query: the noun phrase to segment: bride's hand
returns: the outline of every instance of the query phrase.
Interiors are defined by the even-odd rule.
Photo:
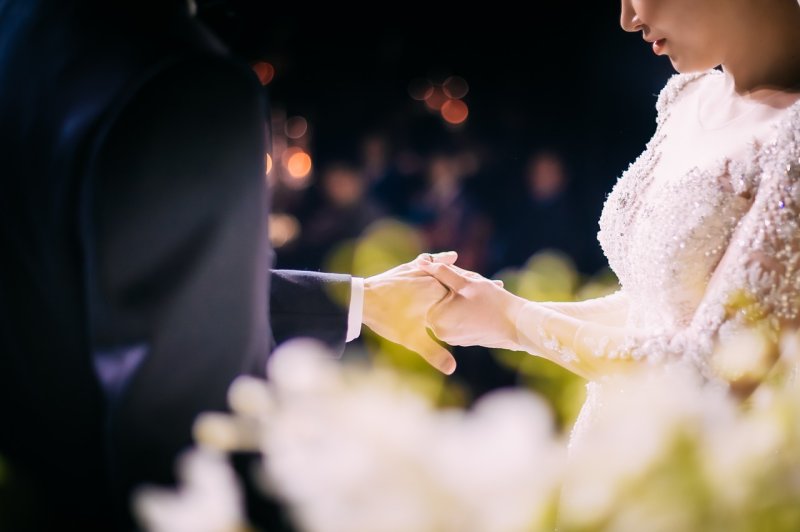
[[[435,278],[450,290],[448,294],[428,311],[427,317],[429,326],[439,339],[452,345],[478,345],[508,349],[518,349],[517,335],[515,322],[518,312],[527,301],[507,291],[497,282],[448,264],[423,261],[418,263],[419,268]]]

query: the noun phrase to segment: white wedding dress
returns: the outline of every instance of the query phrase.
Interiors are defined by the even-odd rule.
[[[528,351],[552,359],[589,379],[587,400],[572,435],[575,440],[602,405],[603,379],[625,365],[644,360],[658,362],[681,360],[690,362],[707,377],[714,378],[708,363],[715,342],[757,321],[775,334],[789,324],[797,324],[800,307],[800,100],[775,106],[773,101],[742,101],[739,115],[723,124],[708,124],[702,113],[720,101],[718,96],[732,90],[730,75],[717,71],[673,76],[659,96],[657,130],[643,153],[618,180],[604,205],[598,238],[611,267],[620,280],[621,289],[611,296],[579,303],[528,303],[517,316],[518,343]]]

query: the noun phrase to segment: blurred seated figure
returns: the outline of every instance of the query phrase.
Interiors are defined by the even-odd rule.
[[[493,233],[491,221],[465,191],[464,180],[474,172],[475,162],[466,154],[456,154],[436,153],[431,156],[427,166],[425,187],[410,208],[410,221],[420,226],[426,240],[424,248],[434,250],[445,249],[458,251],[459,263],[465,268],[474,271],[487,273],[489,243]]]
[[[344,240],[356,238],[371,224],[383,216],[385,212],[378,203],[367,196],[367,183],[363,171],[350,163],[338,161],[327,165],[323,171],[319,185],[321,197],[319,206],[314,209],[306,220],[292,255],[294,260],[309,268],[319,268],[330,251]]]
[[[564,252],[573,259],[578,269],[585,273],[593,273],[599,267],[592,251],[598,247],[593,235],[596,231],[586,223],[580,196],[575,188],[562,156],[554,150],[535,151],[528,159],[524,172],[524,193],[517,196],[517,201],[507,212],[502,233],[500,266],[521,266],[535,253],[544,249],[552,249]]]
[[[368,187],[368,195],[377,201],[393,216],[406,217],[414,196],[425,185],[423,175],[425,160],[423,156],[407,146],[400,145],[394,137],[385,132],[378,131],[365,134],[359,142],[358,155]]]

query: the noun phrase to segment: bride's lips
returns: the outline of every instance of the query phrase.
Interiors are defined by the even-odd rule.
[[[655,54],[658,55],[662,55],[664,52],[665,45],[666,41],[667,40],[663,38],[657,40],[652,43],[652,48]]]

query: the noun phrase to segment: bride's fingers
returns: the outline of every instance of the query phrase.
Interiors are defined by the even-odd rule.
[[[467,277],[471,279],[479,280],[486,279],[483,275],[469,270],[464,269],[454,264],[450,264],[450,268],[454,270],[463,276]],[[497,279],[491,280],[491,282],[500,287],[504,287],[504,281]]]
[[[469,278],[477,280],[486,280],[486,277],[476,272],[470,271],[471,270],[466,270],[455,265],[451,265],[451,268],[462,275]],[[496,284],[500,284],[502,287],[502,281],[496,280],[492,280]]]
[[[419,268],[432,276],[445,286],[454,292],[458,292],[470,283],[470,279],[456,271],[449,265],[440,263],[420,262]]]
[[[480,278],[483,277],[479,274],[475,272],[468,270],[462,268],[454,264],[450,267],[457,272],[465,276],[473,278]]]
[[[422,262],[435,263],[447,264],[451,265],[455,263],[458,257],[457,251],[447,251],[446,252],[432,253],[423,253],[417,256],[414,262],[418,264]]]

